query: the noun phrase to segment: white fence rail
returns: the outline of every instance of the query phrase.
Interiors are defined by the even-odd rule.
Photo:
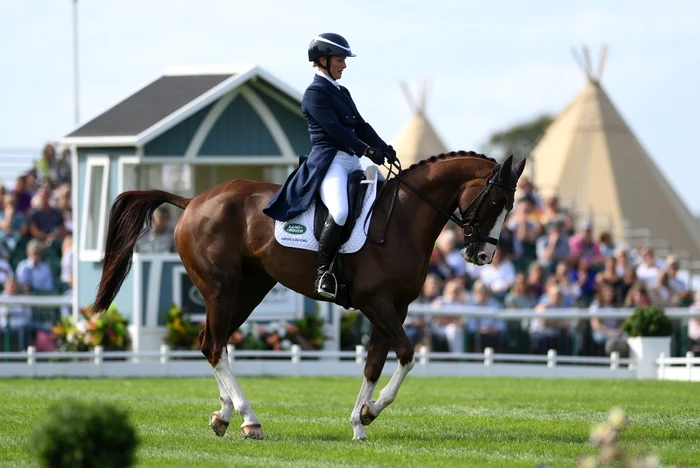
[[[39,353],[31,346],[27,352],[3,353],[0,358],[0,377],[207,377],[212,375],[211,367],[199,351],[174,351],[163,345],[159,352],[104,352],[102,347],[96,347],[94,352],[61,352]],[[635,373],[630,367],[630,359],[621,359],[616,351],[609,357],[592,357],[558,356],[554,349],[546,355],[523,355],[497,354],[489,347],[482,353],[431,353],[423,346],[416,356],[416,365],[410,375],[427,376],[493,376],[560,378],[635,378]],[[354,351],[305,351],[294,345],[290,351],[260,351],[238,350],[229,345],[229,361],[236,376],[362,376],[367,351],[361,345]],[[397,365],[393,351],[384,370],[384,375],[391,374]]]
[[[693,353],[688,351],[685,357],[667,357],[662,354],[656,361],[659,368],[659,379],[664,380],[680,380],[700,382],[700,356],[695,357]]]

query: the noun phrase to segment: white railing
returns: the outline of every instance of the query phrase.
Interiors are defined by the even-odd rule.
[[[659,378],[662,380],[675,380],[700,381],[700,356],[695,357],[692,351],[687,351],[685,357],[666,357],[662,352],[656,362],[659,367]]]
[[[6,305],[9,306],[15,306],[19,305],[43,307],[53,307],[72,306],[73,302],[72,296],[61,296],[57,295],[47,296],[16,295],[14,296],[0,296],[0,306]]]
[[[0,354],[0,377],[208,377],[212,375],[211,367],[200,352],[172,350],[164,344],[159,351],[147,352],[122,351],[118,352],[106,352],[99,346],[91,352],[54,352],[38,353],[32,346],[26,351]],[[492,348],[488,348],[482,353],[430,353],[426,347],[421,347],[415,358],[417,363],[410,375],[427,376],[493,376],[560,378],[634,378],[634,371],[629,368],[630,360],[622,358],[615,352],[609,357],[558,356],[554,349],[546,355],[515,355],[494,353]],[[234,374],[240,376],[338,376],[357,377],[362,375],[366,358],[366,349],[359,345],[355,351],[306,351],[295,344],[290,351],[237,350],[229,344],[228,357]],[[397,365],[395,354],[391,351],[383,375],[390,375]]]

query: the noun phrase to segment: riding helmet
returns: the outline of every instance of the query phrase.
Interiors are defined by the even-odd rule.
[[[324,56],[335,56],[356,57],[351,51],[349,43],[341,35],[333,33],[323,33],[314,37],[310,43],[308,49],[308,55],[309,61],[314,61]]]

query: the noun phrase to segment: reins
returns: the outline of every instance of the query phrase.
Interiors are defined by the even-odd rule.
[[[385,182],[372,204],[364,221],[365,235],[370,242],[380,245],[385,243],[389,223],[392,216],[400,184],[403,183],[421,199],[441,214],[458,225],[463,231],[466,240],[475,241],[480,240],[494,245],[498,245],[498,240],[480,232],[475,221],[476,214],[485,198],[494,186],[514,192],[516,188],[504,184],[497,180],[495,170],[490,176],[484,189],[474,198],[458,218],[454,213],[449,213],[424,196],[401,176],[402,170],[401,164],[397,157],[395,163],[383,164],[388,170],[391,177],[387,177]],[[382,239],[377,241],[371,238],[367,230],[367,223],[389,180],[397,179],[388,214],[386,218]],[[474,209],[467,215],[473,205]],[[394,165],[398,170],[394,172]]]

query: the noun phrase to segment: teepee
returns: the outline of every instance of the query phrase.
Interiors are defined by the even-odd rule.
[[[429,121],[425,113],[426,103],[426,84],[425,82],[418,102],[414,99],[406,83],[402,82],[401,86],[412,110],[413,116],[401,130],[395,140],[393,146],[395,150],[403,168],[405,168],[418,161],[437,154],[447,152],[445,145]]]
[[[608,49],[603,48],[597,71],[593,70],[588,50],[584,47],[584,60],[574,54],[587,79],[587,84],[547,129],[545,134],[531,153],[531,162],[534,166],[533,182],[539,190],[557,193],[564,204],[593,219],[596,232],[610,227],[617,240],[625,240],[626,228],[647,228],[654,239],[665,240],[670,249],[680,255],[700,261],[700,225],[641,145],[618,111],[601,85],[601,77]]]

